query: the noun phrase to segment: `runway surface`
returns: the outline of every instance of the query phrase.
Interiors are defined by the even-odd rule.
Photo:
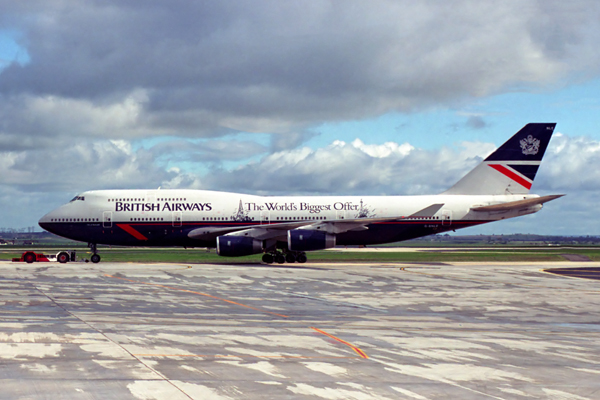
[[[443,265],[345,264],[289,266],[243,265],[189,265],[110,263],[31,264],[0,262],[0,399],[334,399],[600,399],[600,287],[598,281],[565,277],[542,271],[554,267],[580,267],[579,263],[551,264],[469,264]]]

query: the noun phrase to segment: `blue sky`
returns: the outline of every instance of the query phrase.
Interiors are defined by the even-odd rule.
[[[25,47],[21,46],[17,43],[18,33],[13,31],[5,30],[0,32],[0,68],[7,66],[11,63],[14,62],[18,63],[22,65],[29,62],[29,56]]]
[[[487,3],[464,0],[450,3],[376,0],[372,2],[315,0],[286,3],[265,0],[206,3],[175,1],[127,6],[117,1],[72,3],[40,2],[36,7],[0,0],[0,207],[0,228],[35,226],[39,217],[84,190],[112,188],[193,188],[267,194],[428,194],[441,192],[473,167],[473,160],[486,155],[528,122],[557,122],[557,131],[532,190],[541,194],[566,193],[567,197],[548,204],[545,210],[533,216],[472,229],[460,233],[600,234],[595,216],[596,199],[600,193],[600,129],[600,4],[595,1],[547,2],[525,0]]]
[[[513,92],[475,99],[459,108],[440,108],[405,114],[391,113],[372,119],[322,124],[314,129],[321,134],[305,143],[314,148],[321,147],[328,144],[332,137],[346,141],[351,141],[358,137],[369,143],[382,143],[386,141],[409,142],[415,146],[427,149],[434,149],[442,145],[450,146],[462,141],[484,141],[501,144],[515,128],[528,122],[558,122],[558,131],[568,134],[600,139],[600,78],[583,83],[569,85],[538,92]],[[484,127],[474,127],[469,125],[469,118],[479,117],[486,122]]]

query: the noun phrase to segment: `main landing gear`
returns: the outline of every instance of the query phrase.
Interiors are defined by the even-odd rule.
[[[275,262],[279,264],[288,263],[294,263],[296,262],[301,263],[305,263],[307,260],[307,255],[303,252],[291,252],[283,253],[276,251],[278,252],[265,253],[262,258],[262,261],[265,263],[270,264]]]
[[[99,263],[101,259],[100,255],[97,254],[97,247],[96,243],[89,243],[88,245],[93,254],[92,255],[89,260],[93,263]]]

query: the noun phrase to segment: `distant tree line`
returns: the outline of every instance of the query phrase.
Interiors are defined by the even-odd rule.
[[[0,227],[0,234],[3,233],[12,233],[10,234],[17,233],[34,233],[35,231],[35,226],[29,226],[31,227],[21,228],[14,228]]]

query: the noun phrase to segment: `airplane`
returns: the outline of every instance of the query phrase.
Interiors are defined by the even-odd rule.
[[[529,192],[555,127],[556,123],[530,123],[525,126],[448,190],[436,195],[394,196],[264,196],[203,190],[168,189],[142,190],[106,190],[88,191],[77,195],[68,203],[48,213],[39,220],[39,225],[45,230],[70,239],[87,242],[92,251],[91,262],[100,262],[97,245],[204,247],[215,248],[218,255],[229,257],[263,254],[262,261],[266,263],[303,263],[307,261],[306,252],[350,245],[374,245],[401,241],[539,212],[545,203],[564,195],[537,196]]]

